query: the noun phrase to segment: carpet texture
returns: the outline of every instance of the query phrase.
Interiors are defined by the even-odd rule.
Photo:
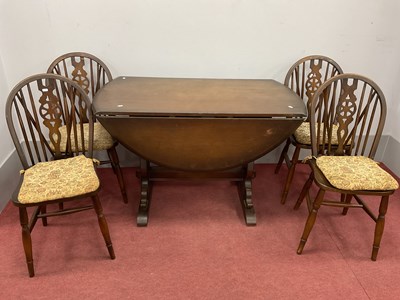
[[[9,204],[0,215],[0,299],[232,299],[400,299],[400,231],[399,226],[400,214],[399,191],[391,197],[380,251],[376,263],[370,260],[373,238],[374,223],[363,211],[353,209],[344,217],[338,208],[322,207],[313,230],[302,255],[297,255],[296,251],[307,215],[305,202],[297,212],[292,209],[301,188],[308,175],[308,165],[299,165],[286,205],[280,205],[280,195],[287,170],[283,167],[279,175],[274,174],[275,165],[257,164],[256,168],[257,176],[253,182],[253,200],[257,217],[257,227],[246,227],[235,184],[225,181],[197,182],[160,182],[154,184],[148,227],[136,227],[136,218],[139,196],[139,183],[132,168],[123,169],[130,203],[123,204],[116,178],[110,169],[98,169],[102,185],[100,196],[108,222],[116,256],[116,260],[110,260],[93,211],[49,219],[49,226],[43,227],[39,221],[32,234],[35,278],[28,277],[22,245],[17,208]]]

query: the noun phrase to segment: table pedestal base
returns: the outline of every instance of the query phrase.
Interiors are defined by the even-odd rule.
[[[256,217],[252,199],[252,180],[255,176],[254,166],[253,162],[236,168],[223,171],[191,172],[181,171],[174,170],[158,166],[151,166],[149,162],[141,158],[140,170],[137,173],[138,178],[140,179],[141,185],[140,199],[137,217],[137,226],[147,226],[148,223],[151,198],[152,181],[179,180],[226,180],[233,181],[237,183],[238,192],[246,224],[246,225],[251,226],[256,225]]]

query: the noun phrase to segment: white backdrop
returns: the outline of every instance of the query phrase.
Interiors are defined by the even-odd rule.
[[[44,72],[55,57],[70,51],[84,51],[92,53],[101,58],[109,66],[115,77],[121,75],[226,78],[272,78],[282,82],[287,69],[294,61],[306,55],[321,54],[332,57],[342,66],[345,72],[356,72],[371,78],[382,88],[387,98],[389,110],[385,133],[400,141],[400,129],[398,118],[400,111],[399,99],[400,93],[400,34],[400,4],[398,0],[340,0],[334,1],[306,0],[154,0],[0,0],[0,111],[4,116],[4,103],[10,89],[23,78],[35,73]],[[3,118],[0,117],[0,132],[2,143],[0,150],[0,166],[10,154],[13,148]]]

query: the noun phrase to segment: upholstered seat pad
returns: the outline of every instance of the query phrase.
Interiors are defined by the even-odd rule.
[[[94,127],[93,150],[105,150],[109,149],[113,146],[114,142],[113,138],[107,131],[99,122],[94,122]],[[61,135],[60,149],[61,153],[66,151],[67,135],[67,126],[63,126],[58,129]],[[85,149],[88,150],[89,130],[89,123],[83,124],[84,134]],[[80,130],[77,135],[79,150],[82,151],[81,139],[81,135]],[[71,140],[72,148],[74,148],[75,142],[74,134],[72,132],[71,136]]]
[[[311,144],[310,129],[310,122],[303,122],[296,130],[294,134],[294,136],[297,142],[301,144],[309,145]],[[331,144],[336,145],[338,144],[337,133],[338,129],[338,125],[333,125],[332,130],[332,139]],[[322,131],[320,134],[322,138]]]
[[[93,164],[93,160],[82,155],[76,157],[46,162],[41,162],[24,171],[24,179],[18,195],[18,201],[25,204],[32,203],[39,203],[45,201],[72,197],[96,191],[100,184]]]
[[[394,190],[399,187],[398,182],[387,172],[380,167],[377,162],[367,157],[361,156],[321,156],[316,159],[316,164],[330,183],[333,186],[339,189],[346,190],[363,190],[374,191]]]

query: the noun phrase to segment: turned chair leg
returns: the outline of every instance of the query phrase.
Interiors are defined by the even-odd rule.
[[[111,259],[115,259],[115,255],[110,236],[107,222],[105,216],[104,217],[102,206],[100,201],[97,195],[92,197],[93,204],[97,215],[98,219],[99,226],[105,242]]]
[[[287,155],[288,150],[291,143],[291,142],[289,137],[286,141],[286,143],[282,151],[276,167],[275,169],[275,173],[276,175],[279,171],[282,165],[286,155]]]
[[[287,197],[293,178],[295,171],[296,165],[298,161],[301,148],[296,146],[291,162],[286,179],[285,185],[282,194],[281,200],[281,204],[285,204]]]
[[[294,210],[298,210],[302,203],[304,199],[309,193],[309,191],[314,180],[314,174],[315,173],[311,172],[309,177],[305,183],[303,187],[296,203],[294,207]]]
[[[30,277],[34,277],[33,255],[32,251],[32,247],[31,232],[29,226],[29,220],[27,210],[25,207],[21,207],[20,206],[19,211],[20,222],[22,230],[22,240],[28,269],[29,275]]]
[[[352,197],[352,195],[350,194],[341,194],[341,201],[342,201],[347,204],[350,204]],[[347,215],[349,209],[348,207],[344,207],[342,213],[342,215]]]
[[[44,205],[40,207],[40,210],[41,214],[45,214],[47,211],[47,207],[48,206]],[[43,226],[47,226],[48,225],[47,218],[48,217],[44,217],[43,216],[42,221]]]
[[[118,155],[115,147],[113,147],[109,149],[108,148],[107,152],[110,159],[113,170],[116,174],[121,192],[123,199],[124,203],[128,203],[128,200],[124,181],[121,168],[120,167]]]
[[[324,190],[320,189],[313,204],[313,206],[311,210],[307,219],[303,233],[297,250],[297,254],[301,254],[307,241],[309,235],[315,223],[315,222],[317,215],[319,209],[323,200],[325,192]]]
[[[385,216],[387,211],[388,205],[389,196],[383,196],[381,200],[381,201],[379,209],[379,214],[377,218],[376,223],[374,237],[373,247],[372,251],[371,260],[376,261],[384,229],[385,221]]]

